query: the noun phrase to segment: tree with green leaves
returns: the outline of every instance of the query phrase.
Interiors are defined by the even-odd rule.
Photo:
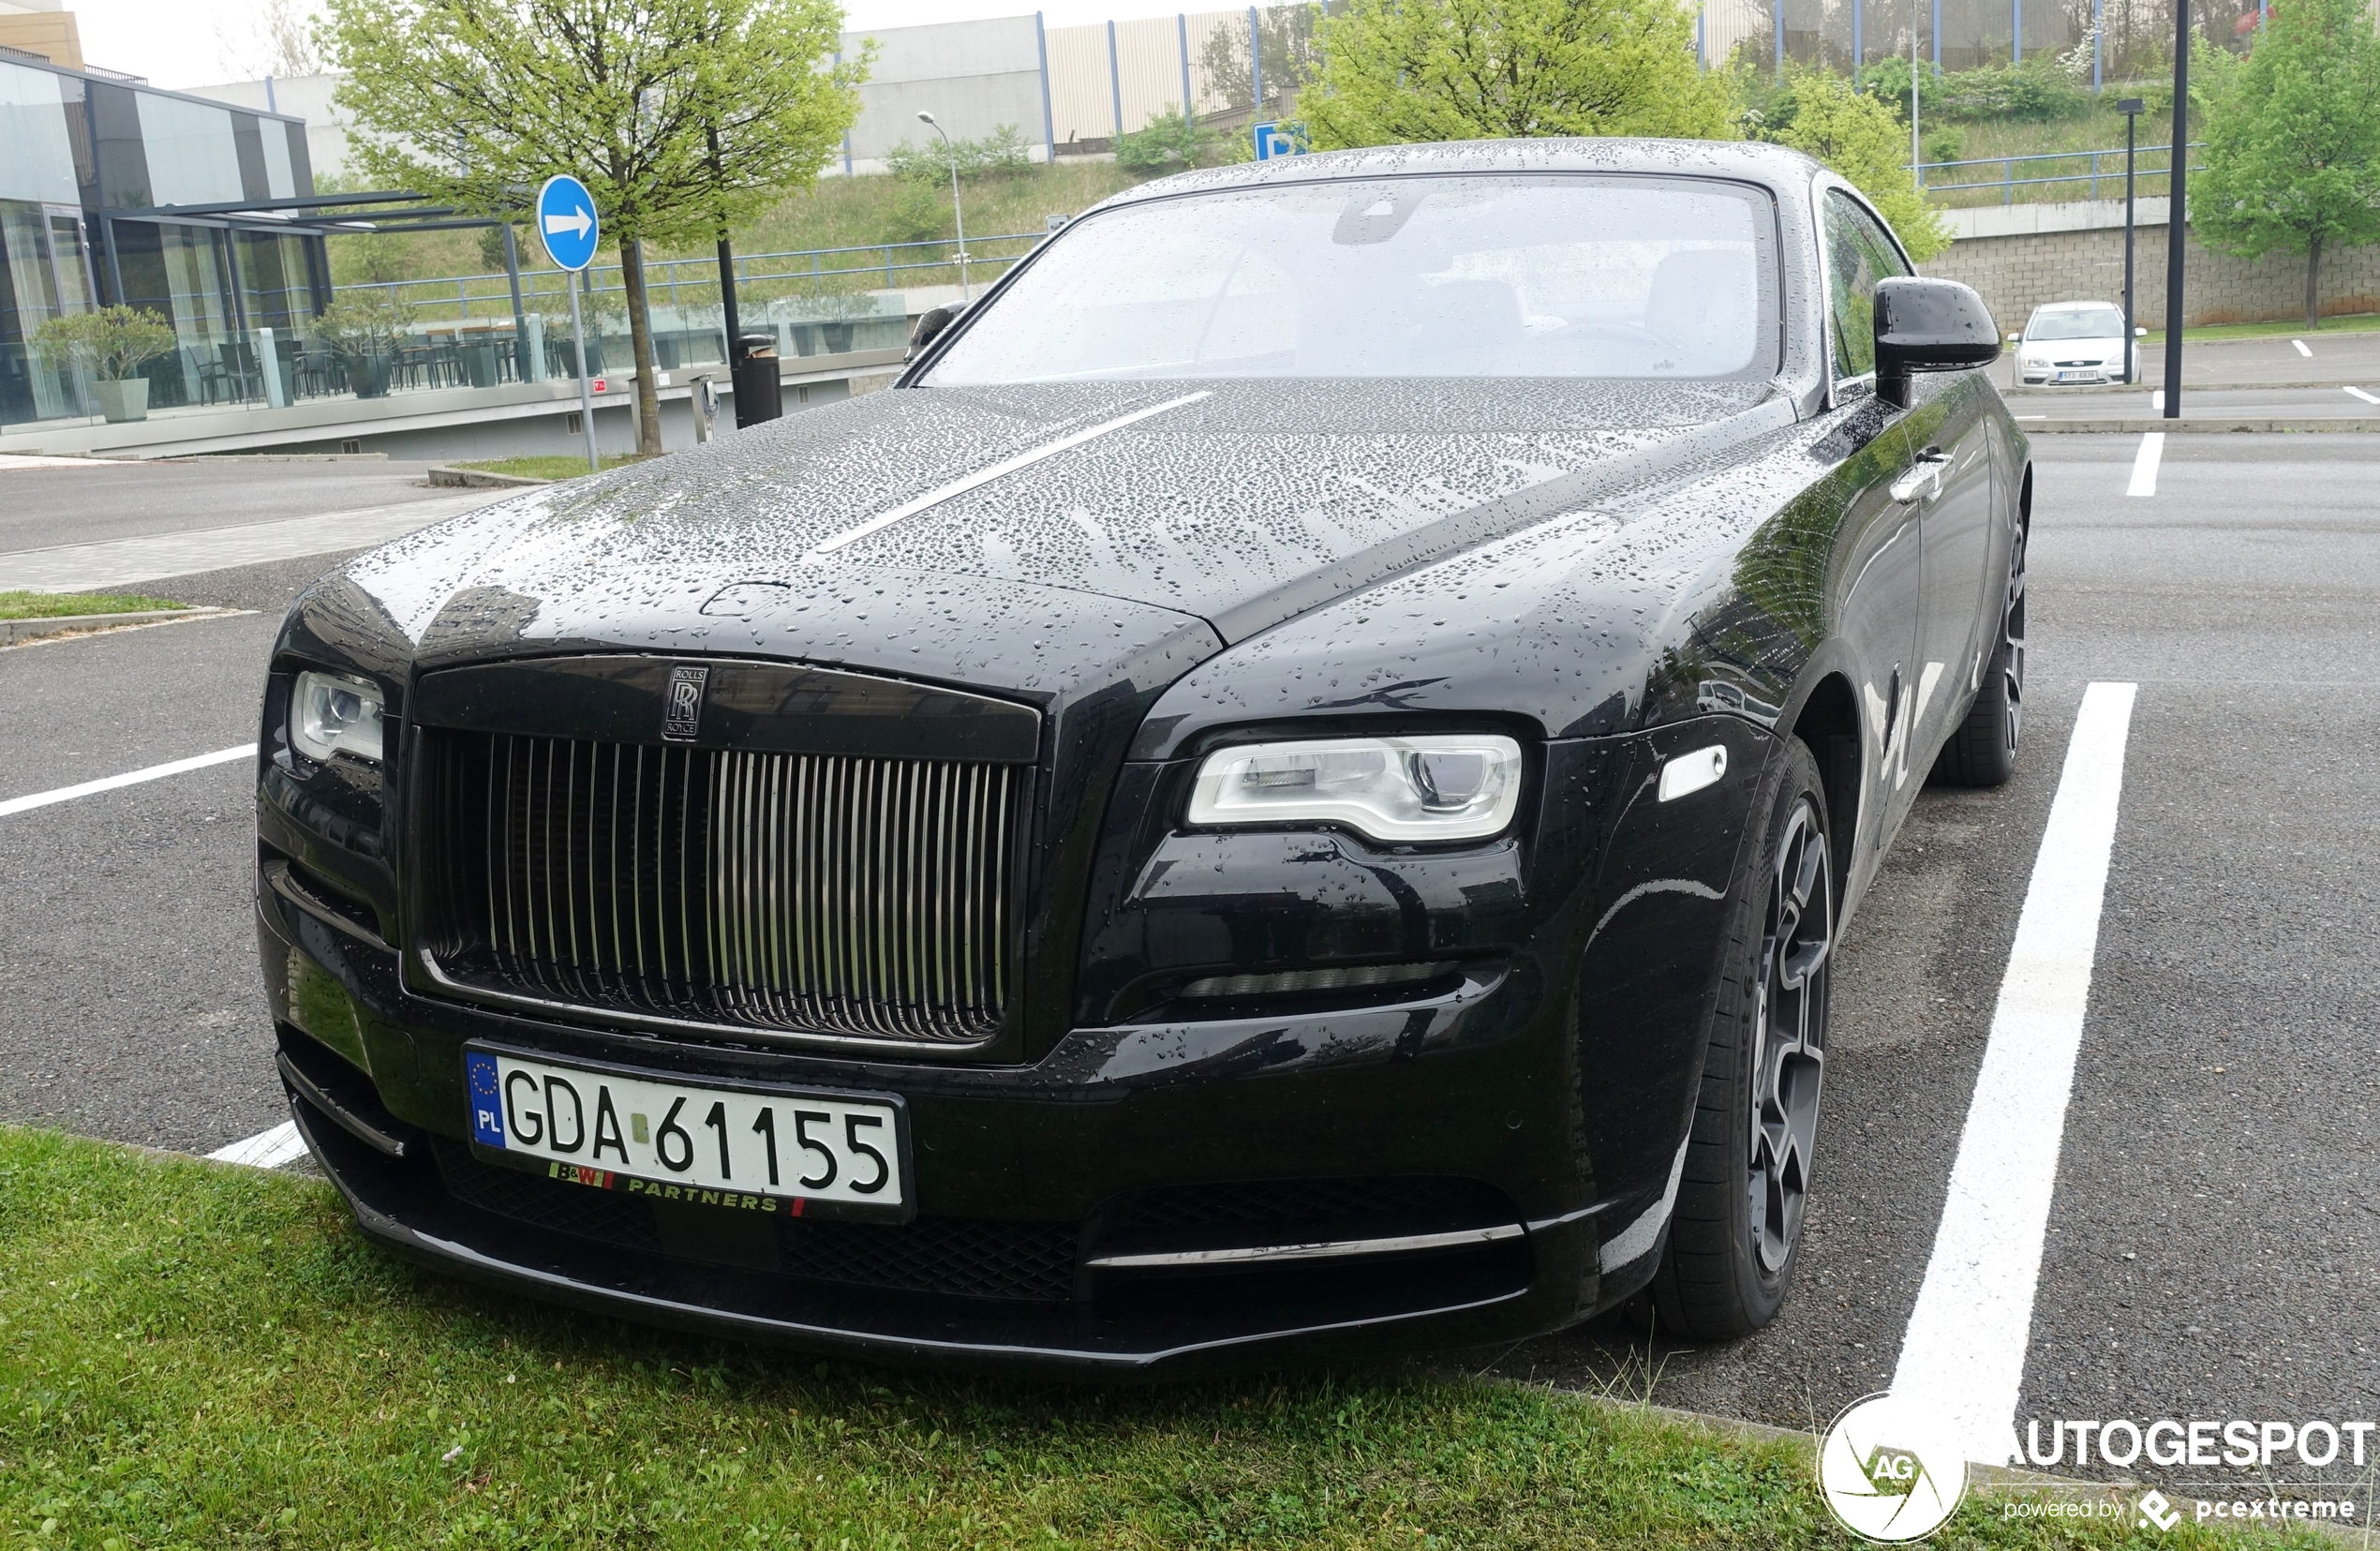
[[[57,363],[89,371],[99,382],[131,380],[147,361],[166,355],[177,348],[178,338],[166,318],[154,310],[115,305],[78,313],[52,316],[37,326],[31,342],[38,351]]]
[[[1300,114],[1316,149],[1469,139],[1630,135],[1734,139],[1726,82],[1698,69],[1693,50],[1694,12],[1677,0],[1353,0],[1317,23],[1317,62],[1299,100]]]
[[[1316,61],[1316,23],[1321,5],[1291,3],[1258,7],[1254,36],[1237,14],[1208,33],[1200,52],[1199,65],[1210,89],[1230,109],[1252,108],[1262,117],[1270,105],[1277,109],[1287,90],[1296,87]],[[1259,85],[1264,101],[1257,101]]]
[[[2208,106],[2206,172],[2191,182],[2189,220],[2200,240],[2220,250],[2253,259],[2276,251],[2305,255],[2305,327],[2318,328],[2320,265],[2325,248],[2380,241],[2380,44],[2366,0],[2288,0],[2275,7],[2228,92]]]
[[[1801,150],[1820,160],[1861,191],[1889,223],[1913,259],[1923,261],[1948,247],[1952,238],[1936,212],[1927,205],[1906,164],[1909,141],[1908,126],[1882,99],[1855,90],[1847,80],[1825,70],[1796,71],[1769,121],[1749,126],[1756,136]]]
[[[606,234],[620,246],[637,383],[639,452],[661,451],[658,397],[640,260],[642,244],[689,244],[719,238],[732,220],[817,176],[855,118],[869,55],[825,65],[840,45],[841,11],[835,0],[330,0],[320,37],[348,76],[336,99],[352,123],[352,157],[366,179],[478,213],[516,216],[549,174],[571,172],[589,185]]]

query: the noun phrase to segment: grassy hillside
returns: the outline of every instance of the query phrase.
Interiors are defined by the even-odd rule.
[[[890,175],[822,178],[811,190],[789,193],[733,233],[738,256],[950,239],[956,235],[951,195],[947,183],[931,186]],[[468,288],[476,303],[503,297],[501,234],[492,229],[333,237],[329,242],[334,285],[467,276],[495,276],[494,282]],[[1071,161],[1016,172],[985,174],[963,186],[970,238],[1044,231],[1049,214],[1075,214],[1139,180],[1110,162]],[[904,287],[956,282],[952,270],[902,273],[897,282]],[[525,228],[519,231],[524,271],[547,267]],[[653,252],[647,261],[674,258],[715,261],[709,247]],[[617,286],[618,275],[616,261],[597,268],[598,286]],[[1022,250],[1011,243],[991,249],[1004,255]],[[856,255],[850,263],[865,264],[870,256]]]

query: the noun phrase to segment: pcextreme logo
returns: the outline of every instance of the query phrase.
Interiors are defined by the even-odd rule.
[[[1832,1513],[1847,1529],[1872,1542],[1894,1544],[1921,1540],[1945,1522],[1958,1507],[1968,1485],[1963,1449],[1937,1417],[1885,1392],[1856,1401],[1837,1416],[1825,1434],[1818,1455],[1818,1484]]]

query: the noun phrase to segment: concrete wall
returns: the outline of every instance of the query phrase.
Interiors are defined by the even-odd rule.
[[[186,88],[187,94],[259,112],[273,112],[305,120],[310,166],[317,178],[343,174],[348,152],[348,134],[344,118],[334,111],[333,96],[343,78],[333,73],[308,76],[224,83]]]
[[[1947,212],[1957,237],[1951,248],[1921,266],[1926,274],[1963,281],[1982,293],[2004,331],[2018,330],[2035,306],[2057,300],[2120,299],[2123,274],[2123,206],[2120,200],[1999,207]],[[2187,245],[2184,298],[2191,325],[2303,317],[2305,259],[2279,254],[2250,261],[2204,248],[2193,237]],[[2380,311],[2380,246],[2325,252],[2318,302],[2326,315]],[[2135,238],[2135,319],[2146,327],[2163,327],[2165,305],[2167,201],[2140,200]]]
[[[953,139],[980,139],[1007,124],[1038,154],[1045,142],[1039,23],[1030,15],[844,34],[846,59],[872,38],[878,52],[868,82],[860,88],[861,111],[847,142],[850,172],[879,170],[885,151],[904,141],[914,145],[936,142],[933,132],[915,118],[919,110],[930,111]]]

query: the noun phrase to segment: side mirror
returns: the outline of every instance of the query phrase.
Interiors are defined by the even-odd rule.
[[[2021,334],[2012,333],[2005,336],[2005,342],[2009,345],[2013,346],[2021,343]]]
[[[2147,338],[2149,332],[2145,327],[2135,327],[2133,332],[2135,338]]]
[[[1919,277],[1888,277],[1878,282],[1874,303],[1875,354],[1878,395],[1897,407],[1908,407],[1913,373],[1964,370],[1986,365],[2000,358],[2002,339],[1981,297],[1972,289],[1954,281]]]
[[[966,303],[950,303],[935,306],[923,313],[915,326],[910,339],[907,359],[914,359],[924,350],[957,319],[966,306]]]

